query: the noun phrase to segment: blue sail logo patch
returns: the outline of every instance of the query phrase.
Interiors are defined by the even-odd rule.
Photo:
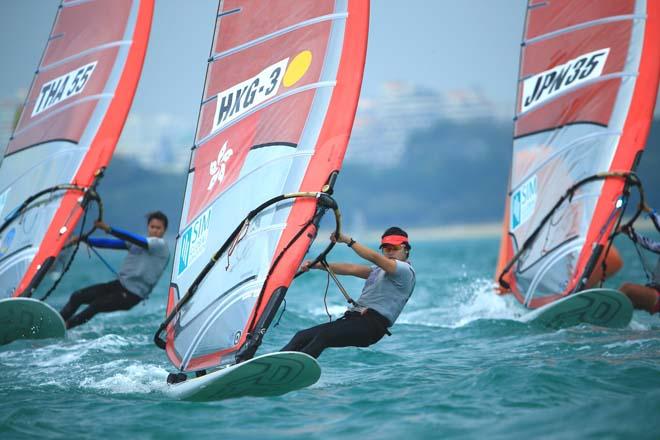
[[[191,265],[196,261],[198,257],[204,253],[208,237],[211,210],[210,208],[203,213],[185,230],[181,236],[181,243],[178,266],[178,274],[182,273]]]
[[[513,194],[511,198],[511,232],[527,221],[531,217],[534,212],[537,198],[537,177],[535,175],[523,183]]]

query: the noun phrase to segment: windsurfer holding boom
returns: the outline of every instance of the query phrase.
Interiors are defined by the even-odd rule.
[[[356,305],[350,308],[337,320],[299,331],[281,351],[300,351],[317,358],[325,348],[354,346],[361,347],[369,346],[379,341],[385,334],[389,334],[388,328],[393,325],[413,292],[415,284],[415,271],[408,260],[411,248],[407,233],[398,227],[391,227],[382,234],[380,247],[382,254],[359,243],[352,238],[343,234],[338,237],[331,235],[331,241],[347,244],[357,255],[374,265],[367,265],[348,263],[328,263],[330,268],[335,274],[356,276],[366,281]],[[301,268],[302,271],[310,270],[311,261],[305,261]],[[311,268],[325,269],[318,263]]]
[[[166,215],[159,211],[147,214],[147,238],[117,228],[113,228],[102,222],[97,222],[96,227],[116,237],[116,239],[100,238],[90,238],[86,241],[88,245],[93,247],[128,250],[128,254],[124,259],[116,280],[109,282],[92,285],[74,292],[67,303],[60,312],[69,329],[87,322],[96,314],[100,312],[110,312],[120,310],[129,310],[143,300],[147,298],[159,279],[166,267],[169,259],[169,248],[163,237],[167,228],[168,222]],[[89,305],[86,309],[74,316],[76,311],[83,304]],[[72,242],[78,241],[78,237],[73,237]]]

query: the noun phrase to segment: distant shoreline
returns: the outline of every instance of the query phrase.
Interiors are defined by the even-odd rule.
[[[411,238],[415,236],[414,240],[435,241],[439,241],[457,239],[486,238],[500,238],[502,231],[502,226],[500,222],[496,223],[468,224],[448,225],[419,228],[411,228],[407,230]],[[376,234],[376,239],[380,238],[381,233]]]
[[[411,239],[417,241],[441,241],[457,239],[469,239],[500,238],[502,233],[502,224],[499,222],[488,222],[490,223],[467,224],[443,225],[427,227],[418,227],[404,228],[408,233]],[[378,242],[383,231],[371,229],[358,229],[356,230],[344,229],[344,232],[356,239],[360,239],[366,241]],[[636,229],[646,232],[655,230],[651,221],[646,218],[636,221]],[[324,236],[328,236],[331,231],[322,230],[319,235]]]
[[[448,225],[425,227],[418,227],[404,228],[412,241],[440,241],[457,239],[488,238],[498,238],[501,234],[501,223],[484,223],[480,224]],[[378,242],[383,230],[365,229],[352,230],[347,228],[342,231],[354,238],[366,241]],[[330,234],[331,231],[322,230],[318,234],[323,237]]]

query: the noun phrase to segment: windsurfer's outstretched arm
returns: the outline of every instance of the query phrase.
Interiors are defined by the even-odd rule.
[[[367,279],[371,270],[368,266],[364,265],[349,263],[328,263],[328,264],[333,272],[338,275],[346,275],[355,276],[360,278]],[[322,263],[316,263],[312,268],[311,264],[312,262],[310,259],[309,261],[305,261],[301,267],[301,271],[305,272],[311,268],[322,270],[324,270]]]
[[[129,232],[118,228],[114,228],[101,221],[96,221],[95,226],[125,242],[129,242],[140,247],[144,249],[148,249],[148,242],[146,238],[142,236],[135,234]]]
[[[377,252],[359,243],[350,237],[349,237],[341,233],[337,239],[333,233],[331,236],[331,241],[336,242],[345,243],[362,258],[371,262],[381,268],[389,274],[393,274],[396,270],[396,262],[395,260]],[[363,278],[367,278],[371,269],[364,265],[368,270],[367,274]]]
[[[329,239],[334,242],[345,243],[362,258],[376,265],[389,274],[396,273],[396,261],[365,246],[359,243],[352,238],[343,234],[336,238],[334,232]],[[332,271],[339,275],[349,275],[358,277],[364,279],[368,278],[372,268],[366,265],[355,264],[351,263],[328,263]],[[306,261],[300,269],[304,272],[310,268],[311,261]],[[318,269],[324,269],[322,264],[318,263],[312,267]]]
[[[117,239],[108,238],[88,237],[85,241],[88,245],[96,248],[111,249],[117,249],[126,250],[127,248],[126,244],[123,240]]]
[[[128,249],[127,241],[146,250],[149,248],[147,239],[142,236],[128,232],[118,228],[113,228],[101,221],[97,221],[94,225],[98,228],[118,238],[112,238],[90,237],[83,240],[90,246],[98,248],[111,249],[119,249],[124,250]],[[73,237],[71,240],[71,244],[75,244],[81,237]]]

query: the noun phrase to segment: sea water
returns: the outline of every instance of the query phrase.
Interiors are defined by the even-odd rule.
[[[523,311],[511,298],[493,294],[493,275],[498,247],[496,238],[414,243],[411,259],[417,271],[417,288],[389,336],[370,348],[327,349],[319,359],[323,374],[316,384],[306,389],[271,398],[244,398],[208,403],[177,402],[166,395],[166,376],[173,370],[164,353],[153,344],[153,334],[164,317],[168,276],[164,275],[148,301],[129,311],[98,315],[87,324],[70,331],[65,340],[19,341],[0,348],[0,439],[96,438],[167,439],[191,438],[320,439],[346,438],[379,439],[411,438],[504,439],[526,438],[555,439],[660,439],[660,317],[636,310],[629,328],[605,329],[586,325],[557,331],[540,329],[517,321]],[[279,350],[297,330],[328,321],[327,311],[335,320],[345,309],[344,299],[331,282],[325,303],[326,274],[315,270],[296,280],[287,297],[286,309],[277,326],[270,329],[259,353]],[[73,266],[48,302],[59,309],[72,291],[90,283],[110,280],[114,276],[93,256],[81,249]],[[645,281],[633,247],[625,243],[619,244],[627,265],[608,285],[616,287],[622,280]],[[340,245],[331,255],[330,261],[358,261],[350,249]],[[342,276],[345,287],[357,298],[363,281]],[[121,253],[104,254],[116,268],[121,263]]]

